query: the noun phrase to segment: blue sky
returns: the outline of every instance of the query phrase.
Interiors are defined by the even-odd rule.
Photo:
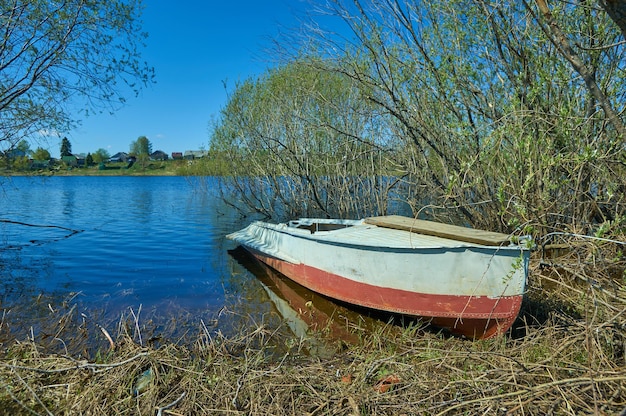
[[[139,97],[129,96],[127,104],[113,115],[101,114],[82,119],[82,126],[66,134],[72,145],[72,153],[85,153],[104,148],[112,155],[119,151],[129,152],[130,143],[140,136],[148,137],[154,150],[162,150],[167,153],[208,148],[208,123],[226,103],[225,80],[231,92],[236,81],[260,74],[272,63],[267,51],[271,46],[271,39],[286,28],[297,26],[297,12],[306,6],[301,0],[246,0],[236,1],[190,0],[184,1],[144,0],[143,28],[149,35],[142,56],[155,70],[156,83],[143,90]],[[49,149],[53,157],[58,157],[59,146],[50,139]]]

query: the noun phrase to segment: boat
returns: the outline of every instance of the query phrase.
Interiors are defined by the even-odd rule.
[[[305,288],[263,263],[259,262],[244,249],[240,246],[235,249],[227,251],[240,265],[257,278],[260,285],[266,294],[274,308],[275,312],[280,316],[294,335],[300,340],[313,356],[326,356],[335,354],[337,345],[358,343],[358,335],[348,327],[357,328],[361,331],[369,328],[368,324],[375,320],[364,320],[357,312],[332,302],[329,298],[322,296]],[[323,333],[323,337],[318,336]]]
[[[505,234],[394,215],[388,215],[355,220],[303,218],[279,224],[255,220],[246,227],[227,236],[247,250],[258,260],[308,289],[334,299],[363,307],[421,318],[453,334],[473,339],[486,339],[502,334],[509,330],[519,313],[525,289],[529,262],[528,239],[515,239]]]

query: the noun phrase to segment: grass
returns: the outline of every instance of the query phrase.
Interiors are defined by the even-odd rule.
[[[102,170],[98,165],[86,167],[78,167],[72,168],[61,166],[49,169],[29,170],[4,170],[3,174],[7,176],[118,176],[210,176],[227,175],[230,173],[225,170],[225,165],[218,160],[213,158],[206,158],[194,160],[181,160],[151,161],[143,166],[137,163],[129,168],[127,163],[119,162],[108,162]]]
[[[524,308],[511,333],[494,339],[474,342],[449,336],[416,324],[405,327],[382,323],[371,332],[348,326],[358,341],[350,345],[325,338],[335,353],[324,357],[307,354],[303,342],[295,342],[285,325],[246,320],[229,337],[201,322],[184,341],[151,342],[151,330],[139,322],[139,314],[132,313],[104,330],[98,326],[86,326],[69,302],[65,309],[51,310],[40,332],[55,335],[46,337],[24,334],[19,340],[9,330],[11,323],[5,316],[0,327],[3,347],[0,365],[0,407],[8,414],[67,415],[71,414],[170,415],[199,414],[266,415],[482,415],[486,414],[527,415],[614,415],[626,408],[626,292],[624,288],[624,260],[611,245],[586,247],[576,244],[564,257],[546,258],[535,252]]]

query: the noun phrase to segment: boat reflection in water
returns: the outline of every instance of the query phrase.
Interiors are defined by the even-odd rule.
[[[384,324],[393,319],[391,315],[339,303],[312,291],[294,282],[280,273],[259,261],[242,247],[238,247],[228,252],[232,257],[259,280],[277,312],[296,336],[305,341],[307,348],[312,355],[323,355],[334,352],[341,344],[356,344],[359,340],[359,334],[370,332],[377,326]]]

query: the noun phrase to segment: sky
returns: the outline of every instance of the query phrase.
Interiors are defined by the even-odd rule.
[[[69,139],[75,154],[93,152],[101,148],[106,149],[110,155],[123,151],[128,153],[131,143],[141,136],[146,136],[150,141],[153,151],[161,150],[167,153],[207,149],[209,144],[209,123],[226,104],[227,94],[223,82],[232,93],[236,81],[262,74],[273,63],[267,53],[271,45],[271,39],[287,29],[298,25],[298,15],[306,4],[300,0],[241,0],[237,1],[193,0],[172,1],[160,0],[144,0],[143,28],[149,35],[141,57],[155,70],[156,83],[143,89],[137,98],[130,92],[126,105],[112,115],[100,114],[81,119],[82,125],[65,135]],[[50,152],[53,157],[58,157],[60,147],[49,141]]]

